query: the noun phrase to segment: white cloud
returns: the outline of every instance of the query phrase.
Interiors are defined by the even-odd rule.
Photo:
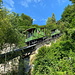
[[[22,0],[21,3],[21,5],[25,7],[29,7],[29,4],[33,2],[36,3],[38,3],[42,1],[43,0]]]
[[[37,3],[41,1],[42,0],[32,0],[36,3]]]
[[[38,20],[34,19],[33,18],[33,22]]]
[[[22,6],[26,7],[30,6],[27,4],[29,3],[25,1],[24,3],[22,0],[21,4]]]
[[[12,0],[3,0],[4,2],[4,3],[8,4],[12,7],[14,7],[14,1]]]
[[[42,2],[41,1],[40,6],[42,6],[44,9],[46,6],[46,4]]]
[[[48,19],[43,18],[39,21],[46,21]]]
[[[61,5],[67,1],[68,0],[57,0],[59,5]]]
[[[14,1],[12,0],[3,0],[5,6],[10,10],[14,9]]]

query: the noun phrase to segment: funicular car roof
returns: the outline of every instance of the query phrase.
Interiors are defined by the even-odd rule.
[[[25,31],[27,32],[32,32],[30,31],[37,29],[35,28],[30,28]]]
[[[35,28],[30,28],[25,31],[26,32],[31,32],[33,30],[38,29],[38,28],[33,27]],[[45,28],[41,28],[39,29],[44,29]]]

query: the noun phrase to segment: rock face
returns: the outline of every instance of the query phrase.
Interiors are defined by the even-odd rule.
[[[0,75],[1,75],[5,74],[14,70],[14,71],[18,71],[18,66],[20,57],[17,57],[8,62],[6,62],[2,64],[0,64]]]
[[[30,75],[32,75],[32,73],[34,65],[33,63],[36,58],[36,54],[38,54],[38,50],[37,50],[33,52],[31,56],[30,54],[30,64],[31,66]]]
[[[17,57],[7,62],[5,59],[5,63],[0,64],[0,75],[6,74],[8,72],[12,72],[10,71],[16,70],[17,71],[18,70],[18,66],[20,57],[21,56]],[[0,54],[2,54],[15,50],[13,49],[17,49],[16,48],[14,44],[12,44],[11,48],[9,44],[5,44],[4,49],[2,50],[0,50]]]
[[[17,49],[15,45],[16,44],[12,44],[10,47],[10,44],[5,44],[3,49],[1,51],[0,49],[0,54],[3,54],[14,50]]]

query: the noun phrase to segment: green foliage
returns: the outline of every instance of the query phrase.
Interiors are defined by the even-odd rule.
[[[75,5],[68,5],[65,9],[65,11],[63,12],[61,20],[64,22],[65,22],[65,27],[67,28],[71,28],[75,27],[74,23],[75,24],[74,19],[75,21],[75,19],[74,15],[75,17]]]
[[[52,17],[49,17],[46,23],[46,25],[53,24],[51,23],[56,23],[56,21],[54,13],[53,12]]]
[[[71,47],[74,45],[71,46],[70,41],[66,40],[68,41],[62,41],[58,43],[54,44],[50,47],[44,47],[40,48],[38,53],[36,57],[37,57],[34,63],[35,66],[34,67],[33,75],[68,75],[66,74],[70,75],[74,75],[75,71],[74,70],[75,65],[74,67],[75,59],[74,53],[75,55],[74,50],[75,48]]]
[[[74,5],[75,1],[75,0],[69,0],[72,1],[73,4],[72,5],[68,5],[65,9],[61,16],[61,19],[56,23],[60,26],[57,27],[63,32],[66,32],[67,30],[68,28],[68,30],[72,28],[75,28],[75,3]]]
[[[73,2],[71,3],[75,3],[75,0],[69,0]]]
[[[23,25],[29,26],[32,25],[32,19],[28,16],[22,13],[21,15],[22,21],[22,23],[25,23]]]
[[[25,46],[24,39],[25,41],[25,34],[24,36],[23,32],[30,27],[32,27],[32,21],[31,17],[28,16],[22,13],[20,16],[19,14],[14,12],[10,13],[6,8],[2,8],[2,4],[0,1],[0,9],[1,7],[0,16],[0,48],[2,51],[2,46],[3,48],[4,44],[9,43],[10,45],[14,44],[19,47],[21,47]]]
[[[75,73],[75,41],[74,43],[75,39],[74,37],[75,29],[67,29],[65,33],[67,33],[63,35],[60,40],[59,40],[55,43],[54,43],[49,47],[43,46],[45,47],[40,48],[37,55],[36,54],[36,58],[34,62],[34,66],[33,75],[74,75]]]
[[[52,17],[48,17],[48,19],[46,23],[46,26],[49,30],[56,29],[56,21],[54,13],[53,12]]]
[[[5,42],[6,36],[5,35],[8,29],[12,27],[12,26],[8,18],[8,15],[6,15],[10,12],[8,11],[4,8],[4,10],[2,7],[2,11],[0,13],[0,18],[1,16],[0,21],[0,46],[2,49],[2,45],[6,43]]]
[[[47,47],[45,46],[39,49],[39,51],[37,55],[35,56],[37,57],[35,61],[34,62],[34,66],[33,75],[74,75],[75,73],[75,28],[74,30],[75,24],[75,5],[68,5],[65,9],[65,11],[63,12],[61,20],[60,20],[56,23],[55,15],[53,13],[52,17],[49,17],[47,21],[45,26],[44,27],[48,29],[46,30],[45,31],[45,32],[50,34],[50,30],[58,28],[59,29],[63,32],[65,32],[61,38],[60,41],[59,40],[56,44],[52,44],[52,46],[51,47]],[[24,14],[19,15],[14,13],[14,16],[13,14],[9,14],[12,16],[10,17],[11,19],[11,23],[15,29],[19,30],[18,31],[22,33],[24,30],[30,27],[32,27],[32,19],[28,16]],[[33,27],[42,27],[40,26],[39,26],[35,24],[34,23]],[[13,33],[14,31],[13,32],[14,28],[12,31],[11,29],[13,35],[19,33],[16,31],[18,33]],[[7,38],[12,37],[11,33],[10,36]],[[72,1],[74,4],[74,0],[69,0]],[[24,35],[22,35],[21,40],[23,36]],[[15,35],[13,38],[13,41],[14,39]],[[15,40],[16,42],[18,39],[17,37],[17,40]],[[11,17],[13,17],[13,19],[12,19]],[[18,34],[16,37],[18,36],[19,38]],[[2,32],[1,33],[2,35]],[[10,42],[10,39],[9,40]]]
[[[0,13],[2,10],[2,0],[0,0]]]
[[[9,13],[9,16],[11,23],[14,27],[15,28],[21,32],[21,33],[27,29],[31,26],[32,26],[32,21],[31,17],[28,16],[23,13],[20,15],[14,12],[13,11],[10,15]]]

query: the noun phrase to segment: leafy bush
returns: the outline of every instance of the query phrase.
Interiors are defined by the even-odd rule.
[[[75,73],[75,50],[74,43],[71,39],[70,41],[71,38],[70,37],[67,41],[66,37],[64,42],[62,38],[59,42],[54,43],[49,47],[44,46],[38,50],[38,54],[35,56],[37,57],[34,62],[34,66],[33,75],[74,75]]]

